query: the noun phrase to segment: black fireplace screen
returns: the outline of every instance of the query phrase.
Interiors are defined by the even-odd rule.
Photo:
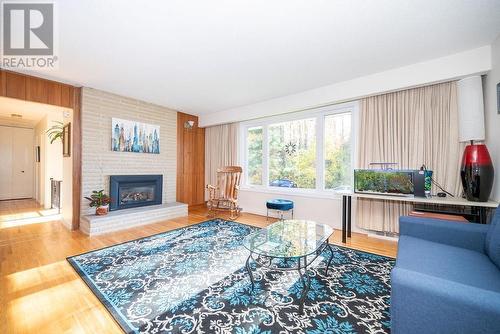
[[[110,210],[116,210],[158,204],[162,204],[162,175],[119,175],[110,177],[110,193],[111,199]]]

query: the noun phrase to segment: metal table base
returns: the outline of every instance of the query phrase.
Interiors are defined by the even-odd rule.
[[[272,256],[257,255],[257,259],[253,258],[254,253],[250,252],[245,266],[250,278],[252,290],[253,292],[255,285],[255,280],[251,269],[250,260],[254,261],[257,267],[264,267],[271,270],[282,271],[297,271],[299,274],[300,280],[302,284],[302,292],[299,301],[299,313],[302,313],[305,300],[311,284],[311,280],[308,272],[308,268],[325,249],[329,249],[330,255],[325,272],[325,275],[327,275],[334,253],[331,245],[327,241],[315,252],[313,260],[308,261],[307,258],[310,254],[305,256],[293,258],[271,257]],[[297,262],[297,267],[282,267],[272,266],[273,259],[278,259],[286,261],[284,262],[292,261]],[[263,259],[267,259],[268,264],[265,264]]]

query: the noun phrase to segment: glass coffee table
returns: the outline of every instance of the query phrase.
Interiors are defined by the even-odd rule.
[[[302,313],[305,299],[310,288],[311,281],[307,271],[309,267],[324,250],[329,249],[330,255],[325,272],[327,275],[333,256],[333,251],[327,239],[333,234],[333,230],[330,226],[306,220],[281,220],[249,235],[244,240],[244,245],[250,252],[246,262],[246,269],[249,274],[253,290],[255,285],[254,278],[251,268],[251,259],[255,262],[257,267],[265,267],[272,270],[285,271],[298,271],[303,288],[299,302],[299,312]]]

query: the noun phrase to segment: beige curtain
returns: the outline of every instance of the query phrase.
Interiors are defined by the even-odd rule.
[[[429,170],[434,170],[434,179],[448,191],[455,195],[459,195],[461,191],[459,171],[460,161],[464,146],[458,142],[458,118],[456,81],[439,84],[366,98],[361,100],[359,141],[357,168],[369,168],[370,162],[393,162],[398,164],[393,168],[416,169],[425,164]],[[389,232],[399,232],[398,219],[400,215],[407,214],[412,207],[408,204],[403,204],[399,202],[359,199],[357,207],[357,225],[362,228],[370,230]],[[439,191],[434,188],[433,193]]]
[[[239,123],[232,123],[208,127],[205,130],[205,177],[206,183],[214,185],[216,184],[216,172],[218,168],[225,166],[235,165],[238,163],[239,133]]]

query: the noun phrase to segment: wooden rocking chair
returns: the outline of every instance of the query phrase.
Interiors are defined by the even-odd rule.
[[[238,166],[226,166],[217,170],[217,185],[207,185],[206,187],[209,193],[209,198],[207,202],[208,212],[208,217],[214,217],[218,211],[230,211],[230,218],[234,219],[238,217],[242,209],[238,205],[238,194],[242,171],[242,168]]]

